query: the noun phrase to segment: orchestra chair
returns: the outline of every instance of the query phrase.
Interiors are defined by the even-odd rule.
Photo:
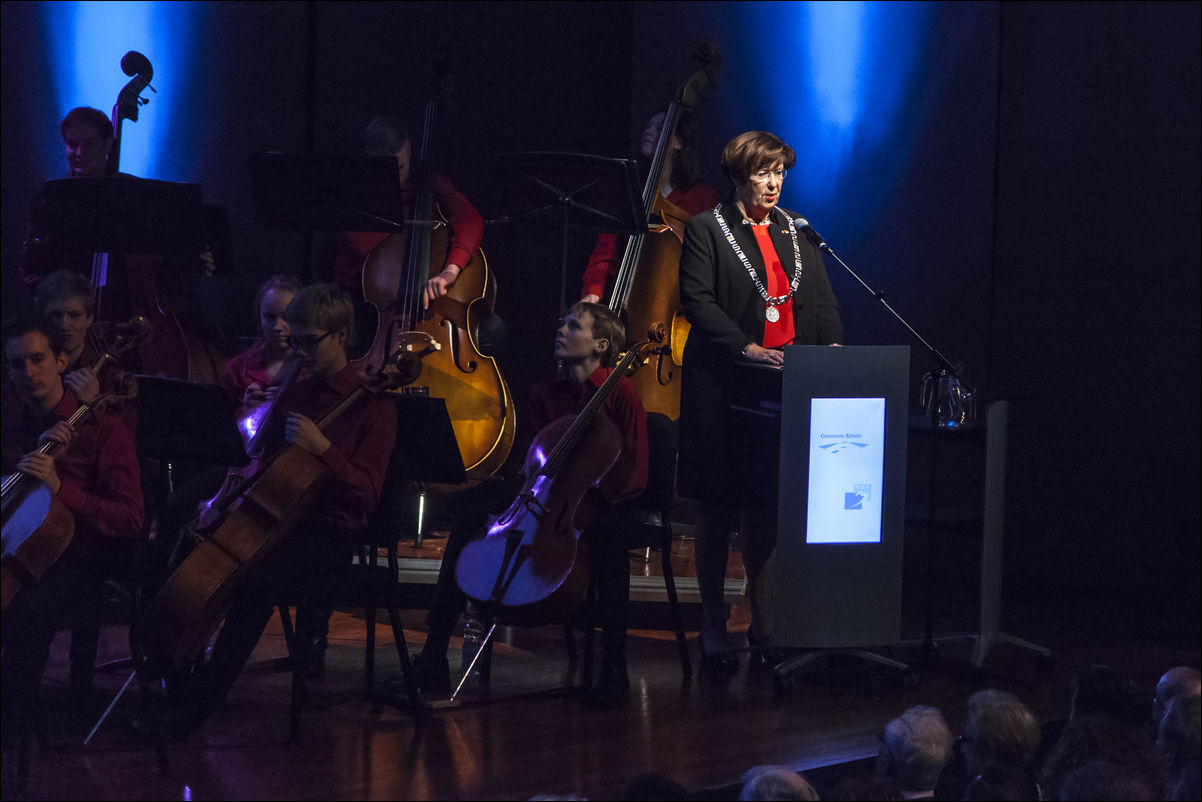
[[[645,560],[649,560],[652,551],[660,553],[663,578],[675,632],[683,677],[687,680],[693,674],[671,560],[673,535],[669,518],[659,511],[641,508],[640,501],[635,503],[639,507],[635,512],[637,523],[626,529],[625,547],[628,552],[641,552]],[[582,683],[586,688],[592,685],[595,634],[594,609],[597,599],[596,577],[590,577],[587,594],[575,622],[584,633],[584,660],[582,668]],[[570,663],[577,663],[578,657],[572,625],[565,628],[565,639]]]
[[[321,608],[362,607],[365,625],[365,641],[363,687],[366,698],[378,702],[392,699],[377,693],[375,680],[376,614],[380,608],[387,609],[406,692],[407,710],[418,720],[424,715],[412,673],[400,610],[401,599],[397,552],[398,534],[380,521],[375,521],[356,538],[355,562],[306,584],[304,603]],[[300,600],[290,597],[280,601],[278,607],[290,658],[292,677],[289,728],[289,744],[299,743],[300,719],[308,695],[307,678],[312,649],[311,639],[296,638],[290,608]],[[382,552],[387,556],[382,565],[379,558]]]

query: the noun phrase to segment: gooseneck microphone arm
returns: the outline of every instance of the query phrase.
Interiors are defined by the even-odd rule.
[[[806,218],[799,217],[792,221],[793,226],[821,251],[831,256],[870,294],[928,350],[938,363],[941,369],[960,381],[970,393],[975,393],[975,389],[965,381],[962,375],[948,359],[916,330],[886,301],[883,293],[875,290],[870,286],[835,253],[820,235],[811,226]]]

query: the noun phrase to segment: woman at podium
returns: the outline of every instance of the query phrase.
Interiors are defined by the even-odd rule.
[[[726,201],[692,218],[686,225],[680,265],[681,304],[692,327],[685,347],[677,483],[680,494],[699,501],[695,546],[703,617],[700,641],[703,667],[721,671],[737,670],[738,660],[728,649],[724,589],[730,530],[738,531],[751,600],[750,644],[764,660],[772,643],[773,558],[776,545],[780,383],[786,344],[841,344],[842,328],[837,305],[819,251],[793,228],[794,214],[778,207],[787,172],[796,163],[794,150],[774,134],[752,130],[733,138],[723,150],[721,165],[733,188]]]

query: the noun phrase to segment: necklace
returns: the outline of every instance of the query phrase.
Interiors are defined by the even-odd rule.
[[[750,262],[736,241],[724,216],[722,216],[720,204],[713,209],[713,213],[725,237],[740,260],[765,303],[765,318],[773,324],[780,319],[780,312],[776,307],[790,300],[798,287],[803,270],[796,230],[793,226],[787,226],[791,237],[795,260],[795,269],[788,293],[782,296],[770,296]]]

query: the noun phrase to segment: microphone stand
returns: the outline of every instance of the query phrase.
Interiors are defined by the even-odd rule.
[[[922,344],[936,361],[938,368],[936,390],[931,400],[931,408],[926,412],[930,428],[931,446],[928,495],[928,534],[926,546],[925,632],[923,641],[918,648],[915,662],[923,666],[938,661],[938,648],[933,635],[933,589],[934,585],[933,558],[933,544],[936,528],[936,511],[937,461],[939,432],[936,411],[938,400],[938,383],[946,379],[954,379],[966,388],[969,397],[975,397],[976,389],[964,380],[960,372],[945,356],[906,321],[885,299],[883,293],[873,289],[849,266],[838,256],[804,218],[799,218],[793,223],[812,244],[822,252],[828,254]]]

